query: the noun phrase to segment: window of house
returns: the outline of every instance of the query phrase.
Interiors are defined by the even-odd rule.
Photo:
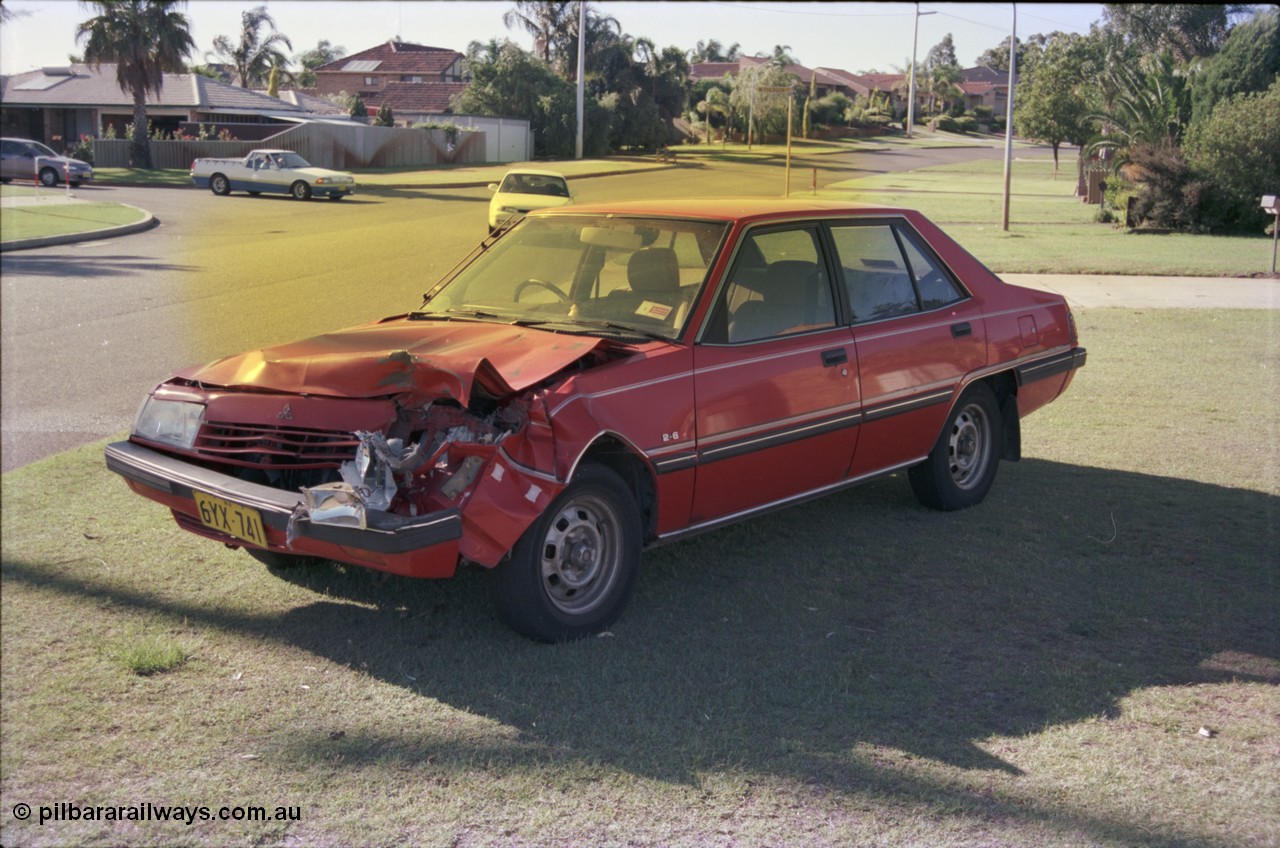
[[[400,82],[422,83],[426,80],[422,75],[400,75]]]
[[[380,84],[380,79],[376,76],[365,76],[363,84],[367,86],[376,86]]]

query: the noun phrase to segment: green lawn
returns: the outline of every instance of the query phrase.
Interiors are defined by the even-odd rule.
[[[1145,234],[1095,222],[1098,207],[1084,204],[1074,194],[1074,162],[1067,156],[1055,180],[1051,157],[1015,158],[1011,181],[1009,231],[1002,230],[1003,192],[1003,163],[992,159],[824,183],[818,196],[882,205],[917,208],[941,225],[968,250],[997,272],[1185,275],[1200,276],[1246,276],[1270,269],[1271,243],[1267,235],[1231,236],[1176,234]]]
[[[146,213],[135,208],[113,203],[86,202],[82,203],[66,203],[58,193],[43,204],[0,207],[0,241],[6,242],[25,239],[91,231],[129,224],[142,220]],[[12,190],[6,186],[6,193]]]
[[[4,475],[0,664],[4,684],[0,730],[0,839],[5,845],[244,844],[543,846],[1208,846],[1271,846],[1280,830],[1280,675],[1275,568],[1280,511],[1280,328],[1276,311],[1109,310],[1077,314],[1090,361],[1063,398],[1024,421],[1024,461],[1004,464],[986,504],[947,515],[918,508],[900,476],[648,553],[635,599],[610,636],[562,646],[533,645],[509,633],[491,613],[479,573],[444,582],[418,582],[336,567],[274,575],[246,556],[177,530],[166,511],[129,493],[91,445]],[[62,802],[90,805],[153,804],[299,806],[299,823],[17,822],[12,807]]]

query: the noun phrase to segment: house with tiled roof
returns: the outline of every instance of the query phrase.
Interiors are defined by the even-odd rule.
[[[133,97],[117,85],[115,64],[91,65],[77,64],[65,67],[53,67],[0,78],[0,134],[36,139],[61,150],[83,135],[96,136],[111,132],[124,139],[132,125]],[[261,139],[310,114],[305,107],[195,74],[164,74],[161,92],[147,94],[147,115],[154,129],[169,133],[197,134],[200,126],[229,130],[236,139],[249,140]]]
[[[422,84],[433,83],[462,83],[463,54],[455,50],[428,46],[395,40],[387,42],[331,62],[315,69],[317,95],[360,94],[366,101],[394,83]]]
[[[837,92],[851,98],[866,97],[875,90],[889,93],[896,108],[904,108],[905,99],[894,92],[894,85],[905,78],[902,74],[854,74],[844,70],[824,67],[812,69],[796,64],[789,64],[784,67],[807,90],[812,80],[816,97],[821,97]],[[727,74],[731,77],[735,77],[747,68],[768,64],[771,60],[766,57],[745,57],[733,62],[705,62],[692,65],[689,74],[690,80],[695,82],[701,79],[722,79]]]

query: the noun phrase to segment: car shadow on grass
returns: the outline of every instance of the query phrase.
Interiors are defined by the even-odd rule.
[[[562,645],[536,645],[507,632],[487,605],[484,574],[468,571],[445,583],[371,577],[366,571],[333,565],[284,574],[322,597],[278,615],[237,612],[202,601],[198,565],[190,567],[190,600],[161,600],[144,586],[116,587],[36,563],[6,560],[4,579],[276,641],[519,731],[518,741],[466,742],[395,726],[378,733],[298,728],[272,740],[276,755],[303,768],[337,752],[345,764],[427,762],[463,773],[481,757],[502,767],[531,768],[569,757],[665,781],[695,783],[699,773],[724,768],[771,774],[825,791],[944,805],[994,819],[1046,822],[1134,845],[1181,844],[1118,820],[978,793],[908,768],[893,757],[924,758],[959,768],[1017,774],[1019,769],[982,746],[985,739],[1035,734],[1050,726],[1116,715],[1122,699],[1138,688],[1236,680],[1278,682],[1273,573],[1280,498],[1262,493],[1136,473],[1029,460],[1003,466],[992,495],[977,509],[945,514],[917,508],[900,476],[647,553],[636,597],[610,635]]]

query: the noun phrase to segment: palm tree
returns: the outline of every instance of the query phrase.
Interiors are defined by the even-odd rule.
[[[516,0],[515,7],[503,14],[503,23],[509,30],[518,26],[534,37],[534,55],[550,65],[555,44],[568,29],[571,18],[575,20],[577,16],[568,8],[573,4],[567,0],[557,0],[557,2],[538,2],[538,0]]]
[[[798,60],[793,57],[790,52],[793,49],[788,45],[775,45],[773,52],[769,60],[771,64],[783,67],[794,64],[798,64]]]
[[[174,9],[177,0],[88,0],[87,5],[99,11],[98,15],[77,25],[76,42],[84,41],[84,61],[99,67],[104,63],[115,63],[117,81],[122,91],[131,94],[134,104],[130,167],[152,168],[152,164],[147,127],[146,97],[149,92],[161,93],[164,73],[184,71],[184,60],[195,46],[188,19]]]
[[[260,84],[266,80],[273,67],[284,67],[289,60],[277,46],[282,45],[292,51],[291,42],[286,36],[278,32],[274,21],[264,5],[242,12],[242,28],[238,43],[233,43],[227,35],[219,35],[213,39],[214,50],[213,54],[233,67],[240,86],[247,88],[252,84]],[[270,27],[270,33],[264,39],[259,32],[265,24]]]

